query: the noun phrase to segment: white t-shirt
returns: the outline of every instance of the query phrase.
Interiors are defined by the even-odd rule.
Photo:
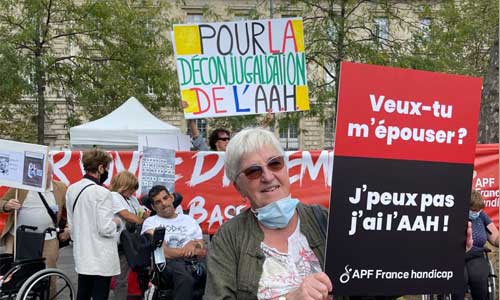
[[[24,225],[36,226],[37,228],[36,232],[43,232],[50,227],[54,228],[54,223],[42,201],[42,200],[36,191],[29,191],[22,205],[21,209],[19,209],[18,216],[17,227]],[[49,207],[57,214],[58,208],[53,192],[52,184],[48,191],[42,193]],[[56,239],[55,231],[51,233],[46,233],[45,240]],[[17,229],[13,226],[9,232],[11,235],[15,235]]]
[[[170,219],[161,217],[157,215],[148,218],[144,221],[141,234],[148,230],[158,227],[165,227],[165,236],[164,241],[169,248],[181,248],[189,242],[189,241],[203,238],[201,229],[198,223],[193,218],[188,215],[178,214],[177,217]]]
[[[120,194],[116,192],[111,192],[112,196],[112,207],[113,213],[121,219],[122,223],[119,234],[116,237],[118,243],[121,232],[125,229],[125,220],[118,215],[118,212],[125,210],[137,216],[142,216],[144,212],[144,209],[136,198],[132,196],[127,200]]]

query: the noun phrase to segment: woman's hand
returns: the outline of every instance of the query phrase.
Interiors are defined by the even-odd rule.
[[[6,202],[4,206],[4,210],[7,212],[9,212],[13,210],[17,210],[21,208],[21,206],[20,202],[16,199],[10,199],[10,200]]]
[[[329,299],[328,293],[332,291],[333,287],[331,282],[328,276],[323,272],[319,273],[315,273],[305,277],[302,282],[300,286],[295,290],[287,294],[286,299],[289,300],[301,299],[306,300],[325,300]]]
[[[473,245],[472,230],[472,226],[470,221],[469,221],[467,226],[466,233],[466,252],[467,252],[471,249]]]
[[[70,227],[66,226],[63,231],[63,232],[60,233],[59,237],[61,241],[65,241],[69,239],[70,237],[69,228]]]

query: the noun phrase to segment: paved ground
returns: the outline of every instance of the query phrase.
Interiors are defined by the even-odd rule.
[[[59,257],[57,265],[58,265],[58,269],[62,270],[70,279],[73,285],[76,294],[77,289],[77,274],[75,271],[72,245],[64,248],[60,249]],[[58,297],[58,299],[65,300],[69,300],[69,296],[65,295],[66,296]],[[109,300],[114,300],[113,292],[111,290]],[[75,295],[74,299],[76,299],[76,295]]]
[[[74,287],[75,292],[76,294],[77,288],[77,273],[75,272],[73,254],[73,250],[71,246],[70,246],[60,249],[59,257],[57,265],[59,269],[63,271],[70,279]],[[60,298],[63,300],[69,300],[67,295],[66,297]],[[76,300],[76,296],[75,294],[75,298]]]

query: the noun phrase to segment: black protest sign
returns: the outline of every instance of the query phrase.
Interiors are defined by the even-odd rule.
[[[453,75],[348,63],[342,63],[339,93],[338,112],[327,249],[326,270],[333,283],[335,295],[397,295],[436,292],[463,292],[463,278],[467,216],[470,194],[481,87],[480,79]]]

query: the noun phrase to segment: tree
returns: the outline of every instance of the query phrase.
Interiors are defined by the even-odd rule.
[[[499,143],[499,92],[499,45],[499,30],[497,26],[495,40],[490,52],[490,62],[488,70],[484,78],[481,109],[479,129],[478,132],[478,143]]]
[[[19,72],[8,73],[0,83],[0,91],[9,90],[22,91],[9,97],[11,103],[22,103],[29,108],[36,104],[37,142],[44,145],[46,111],[50,108],[45,101],[49,94],[57,94],[65,99],[69,108],[68,126],[78,124],[81,117],[92,120],[105,115],[129,97],[134,96],[141,100],[149,109],[156,110],[168,104],[178,105],[177,96],[177,78],[171,64],[172,48],[166,36],[169,25],[165,5],[156,1],[132,0],[127,1],[115,0],[100,1],[90,0],[81,1],[65,0],[0,0],[0,44],[5,45],[0,49],[1,57],[13,57],[12,65]],[[29,119],[30,110],[21,112]],[[22,100],[20,94],[27,96],[27,100]],[[14,138],[17,132],[9,132]],[[2,110],[1,118],[7,117]]]
[[[314,1],[306,0],[293,0],[284,2],[279,8],[282,14],[295,8],[303,11],[304,27],[307,59],[310,69],[320,74],[326,74],[322,77],[311,78],[313,72],[309,72],[309,89],[314,101],[310,111],[306,115],[318,116],[322,119],[334,115],[338,90],[340,67],[341,61],[353,61],[385,65],[390,64],[391,59],[405,41],[393,31],[389,30],[389,26],[393,29],[399,30],[409,23],[404,14],[401,5],[391,5],[391,1],[339,0]]]
[[[308,70],[308,85],[310,97],[314,99],[309,111],[280,114],[279,123],[280,128],[286,128],[290,125],[299,125],[299,120],[305,117],[318,117],[322,120],[334,114],[338,87],[338,77],[341,61],[349,59],[373,63],[385,64],[389,56],[379,49],[391,49],[393,45],[402,41],[385,31],[378,31],[373,16],[380,16],[397,15],[398,11],[392,7],[384,0],[375,1],[331,0],[322,1],[296,0],[281,1],[274,5],[273,1],[257,0],[255,6],[260,8],[270,5],[271,13],[284,15],[288,15],[299,12],[303,16],[306,48],[306,57],[310,72]],[[245,126],[256,125],[258,116],[246,116],[235,118],[219,118],[211,122],[219,126],[223,126],[237,130]],[[252,10],[249,14],[250,19],[268,18],[270,16],[263,10]],[[207,7],[204,15],[207,21],[218,20],[222,18]],[[366,10],[366,6],[377,8],[376,14]],[[327,76],[318,77],[318,68],[321,74],[326,72]]]
[[[428,6],[420,12],[420,18],[427,18],[432,21],[426,32],[418,31],[413,33],[411,42],[405,54],[401,55],[397,61],[400,66],[426,70],[473,76],[483,77],[483,85],[478,142],[483,143],[498,143],[498,30],[499,26],[498,11],[498,1],[490,0],[465,0],[461,1],[444,1],[439,10],[432,10]]]
[[[22,76],[22,71],[24,64],[17,56],[15,49],[7,45],[0,43],[0,79],[0,100],[2,105],[0,105],[0,132],[5,133],[5,137],[16,137],[20,140],[30,141],[34,139],[36,131],[30,118],[16,117],[19,116],[29,116],[34,114],[32,106],[24,101],[18,101],[22,98],[23,93],[28,87],[25,83]]]

